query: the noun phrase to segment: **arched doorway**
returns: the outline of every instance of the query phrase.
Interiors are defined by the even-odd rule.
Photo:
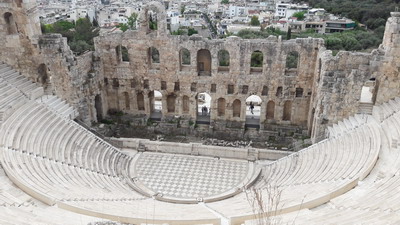
[[[217,104],[218,116],[220,117],[225,116],[226,104],[226,100],[223,98],[219,98]]]
[[[167,96],[167,109],[168,113],[175,113],[176,99],[176,95],[172,94],[171,94]]]
[[[6,12],[3,17],[4,17],[4,18],[6,25],[6,30],[8,35],[16,34],[17,32],[15,23],[14,18],[12,13],[8,12]]]
[[[283,116],[282,120],[286,121],[290,121],[291,120],[292,108],[292,101],[289,100],[284,103]]]
[[[184,97],[183,95],[182,102],[182,112],[185,114],[189,113],[189,108],[190,102],[189,97],[185,95]]]
[[[271,120],[275,119],[275,102],[271,100],[271,102],[270,100],[267,104],[267,111],[266,118],[267,120]]]
[[[197,123],[200,124],[210,124],[211,106],[211,100],[212,100],[211,96],[207,93],[203,92],[205,93],[199,93],[197,96]]]
[[[237,99],[233,101],[232,106],[232,112],[233,110],[232,114],[233,118],[240,118],[241,114],[241,101]]]
[[[198,75],[201,76],[211,76],[211,68],[212,60],[210,51],[206,49],[202,49],[198,51],[197,56],[197,61]]]
[[[162,117],[162,93],[159,91],[155,90],[149,93],[150,114],[150,117],[151,119],[160,121]]]
[[[246,127],[257,128],[261,127],[260,126],[260,117],[261,107],[262,101],[260,97],[256,95],[250,95],[246,100]]]
[[[137,106],[139,111],[144,111],[145,109],[144,97],[143,93],[138,93],[137,96]]]

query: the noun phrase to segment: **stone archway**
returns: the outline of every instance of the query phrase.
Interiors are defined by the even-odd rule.
[[[250,95],[246,100],[246,121],[245,123],[247,127],[258,128],[259,128],[260,124],[260,117],[262,100],[259,96],[255,95]]]
[[[233,117],[240,118],[241,114],[241,101],[237,99],[233,101],[232,106],[233,113],[232,114]]]
[[[286,121],[290,121],[291,120],[292,108],[292,101],[288,100],[289,101],[285,101],[284,106],[283,112],[283,116],[282,120]]]

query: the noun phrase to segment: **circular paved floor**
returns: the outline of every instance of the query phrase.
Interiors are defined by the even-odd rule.
[[[151,153],[143,153],[136,162],[135,169],[139,180],[148,188],[157,193],[161,193],[165,196],[184,199],[189,198],[203,198],[221,194],[233,188],[241,186],[248,173],[249,167],[249,163],[245,161],[218,159],[202,157]]]

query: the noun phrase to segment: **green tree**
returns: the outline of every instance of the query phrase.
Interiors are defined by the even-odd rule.
[[[136,30],[136,23],[138,16],[138,14],[136,13],[132,13],[128,18],[128,22],[125,24],[121,24],[117,25],[117,29],[118,28],[124,32],[128,30]]]
[[[182,15],[183,15],[185,11],[186,8],[185,5],[182,5],[180,9],[181,16]]]
[[[57,22],[53,24],[54,32],[70,31],[68,30],[75,28],[75,24],[71,22],[62,20],[61,21],[57,21]]]
[[[188,36],[190,36],[194,34],[198,34],[198,31],[191,27],[189,28],[188,29]]]
[[[229,4],[229,0],[221,0],[221,3],[224,4]]]
[[[296,17],[298,21],[299,20],[301,21],[304,20],[306,12],[307,11],[299,11],[301,12],[297,12],[292,15],[292,17]]]
[[[251,26],[260,26],[260,22],[259,21],[258,16],[252,16],[250,23]]]
[[[88,43],[82,40],[76,40],[78,41],[73,41],[69,43],[69,45],[72,51],[77,54],[79,55],[87,51],[94,50],[93,46],[88,44]]]
[[[180,28],[178,30],[174,31],[171,32],[172,35],[183,35],[187,34],[186,31]]]
[[[262,67],[263,59],[263,53],[259,51],[256,51],[252,53],[251,58],[251,67]]]

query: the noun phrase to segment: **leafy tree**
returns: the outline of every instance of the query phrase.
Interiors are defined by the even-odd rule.
[[[182,15],[183,15],[186,9],[185,5],[182,5],[180,9],[181,16]]]
[[[125,24],[121,24],[117,25],[117,29],[118,28],[124,32],[128,30],[136,30],[136,23],[138,16],[138,14],[136,13],[132,13],[128,18],[128,22]]]
[[[307,11],[299,11],[301,12],[297,12],[292,15],[292,17],[296,17],[297,19],[297,20],[301,21],[304,20],[306,12]]]
[[[186,33],[186,31],[180,28],[178,30],[174,31],[171,32],[172,35],[185,35]]]
[[[230,57],[229,52],[225,50],[222,50],[218,52],[219,67],[220,66],[229,66],[230,62],[228,61],[230,61]]]
[[[156,19],[152,18],[154,17],[150,15],[149,22],[149,29],[152,30],[157,30],[158,28],[157,22]]]
[[[221,0],[221,3],[224,4],[229,4],[229,0]]]
[[[251,26],[260,26],[260,22],[259,21],[258,16],[252,16],[250,23]]]
[[[198,34],[198,31],[193,28],[189,27],[191,28],[188,28],[188,36],[190,36],[194,34]]]
[[[78,41],[73,41],[69,43],[69,45],[72,51],[77,54],[79,55],[85,52],[90,50],[94,50],[93,46],[88,44],[88,43],[82,40],[76,40]]]
[[[70,30],[71,29],[75,28],[75,24],[71,22],[62,20],[61,21],[57,21],[57,22],[53,24],[53,28],[55,32],[66,31]]]
[[[262,67],[263,59],[263,53],[259,51],[256,51],[252,53],[251,58],[251,67]]]
[[[297,68],[298,66],[299,54],[296,52],[291,52],[287,55],[286,62],[286,68],[291,69],[293,68]]]

